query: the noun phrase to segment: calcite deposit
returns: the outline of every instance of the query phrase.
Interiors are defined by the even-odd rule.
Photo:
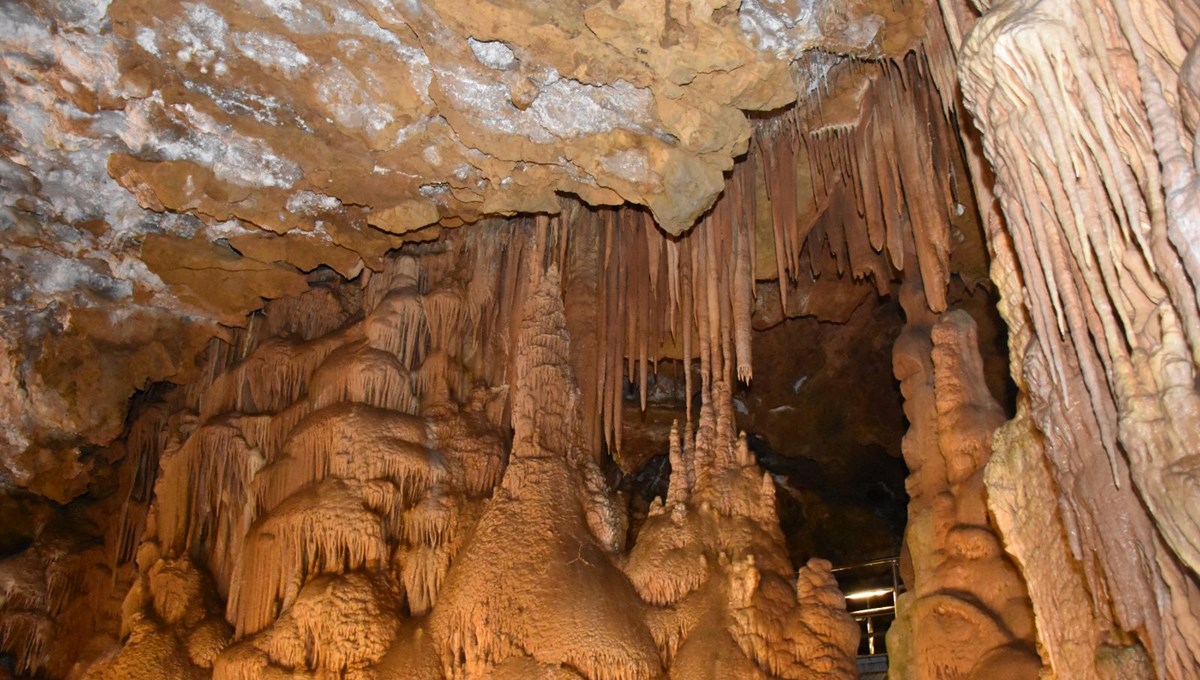
[[[796,576],[788,560],[774,504],[774,488],[732,429],[728,374],[704,372],[706,391],[696,433],[672,442],[673,483],[631,549],[626,544],[626,513],[608,487],[584,429],[560,271],[575,264],[555,243],[568,237],[564,226],[541,221],[514,228],[507,248],[492,248],[481,229],[447,249],[393,260],[362,291],[363,315],[340,327],[244,338],[246,349],[184,396],[181,416],[148,409],[138,427],[164,433],[149,445],[163,447],[154,499],[127,528],[142,544],[117,558],[132,569],[132,584],[121,608],[121,645],[89,661],[82,678],[148,677],[164,670],[175,677],[251,678],[338,675],[403,678],[580,677],[592,678],[853,677],[857,631],[824,561],[814,560]],[[493,323],[515,336],[510,389],[496,392],[486,364],[470,365]],[[505,261],[523,271],[508,317],[497,310],[505,284],[467,289],[455,275],[469,261],[502,281]],[[290,329],[325,295],[313,291],[310,303],[268,308],[266,327]],[[512,450],[503,443],[502,414],[511,412]],[[37,645],[21,652],[31,665],[42,660]],[[713,647],[733,655],[711,666]],[[725,355],[715,346],[705,364],[718,364]]]
[[[908,483],[910,501],[902,568],[910,589],[899,598],[897,619],[888,636],[892,677],[917,680],[924,678],[1038,678],[1042,665],[1036,651],[1033,612],[1021,573],[1004,552],[1000,537],[988,514],[984,474],[992,453],[993,433],[1004,421],[1004,412],[987,389],[977,343],[976,324],[967,312],[956,310],[937,315],[930,314],[911,290],[905,292],[908,324],[895,345],[895,372],[903,391],[910,428],[904,440],[904,455],[911,471]]]
[[[1200,117],[1200,11],[1189,0],[615,0],[540,1],[14,0],[0,6],[0,678],[854,678],[857,632],[818,540],[817,519],[780,511],[795,486],[779,470],[860,463],[850,444],[868,429],[879,454],[903,453],[908,495],[872,488],[910,506],[900,558],[906,590],[887,641],[892,678],[1192,678],[1200,676],[1200,500],[1196,483],[1200,434],[1200,197],[1195,140]],[[892,357],[899,391],[829,383],[836,370],[886,365]],[[813,344],[859,333],[861,320],[898,301],[905,318],[857,347]],[[976,327],[999,328],[979,301],[996,301],[1008,348],[978,343]],[[902,401],[908,432],[846,424],[846,418],[897,415]],[[813,384],[836,394],[817,407],[792,368],[823,365]],[[829,487],[825,511],[871,495]],[[805,480],[810,487],[858,477],[820,470]],[[1011,385],[985,368],[1008,362]],[[743,434],[739,421],[776,429]]]

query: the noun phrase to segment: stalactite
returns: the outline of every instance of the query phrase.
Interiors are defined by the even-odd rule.
[[[745,186],[747,172],[735,172],[735,189],[734,193],[736,226],[733,231],[733,250],[734,266],[732,274],[733,294],[732,298],[733,332],[735,340],[738,380],[749,385],[753,375],[751,348],[751,340],[753,304],[753,245],[754,241],[753,224],[753,208],[748,215],[743,203],[753,199],[753,189]],[[743,168],[753,168],[748,164],[743,164]]]
[[[283,448],[283,456],[263,468],[254,479],[259,507],[268,514],[285,499],[311,483],[332,476],[363,481],[391,479],[401,498],[412,498],[444,474],[437,460],[424,446],[426,426],[422,419],[401,413],[368,407],[360,404],[342,403],[315,412],[297,425]]]
[[[51,620],[31,612],[7,611],[0,623],[0,643],[7,649],[13,650],[17,658],[16,670],[20,673],[32,673],[41,670],[40,660],[44,657],[44,647],[52,637]]]
[[[649,352],[648,347],[651,338],[650,297],[654,290],[653,282],[657,268],[651,268],[648,250],[636,249],[629,271],[632,287],[636,294],[636,320],[629,327],[634,330],[637,340],[638,381],[641,410],[645,410],[647,402]],[[638,218],[633,226],[643,233],[653,233],[653,223],[642,213],[638,213]],[[649,276],[648,282],[644,277]]]
[[[157,539],[164,550],[179,555],[198,557],[207,565],[222,593],[228,593],[242,550],[242,541],[254,516],[254,502],[249,492],[250,481],[265,462],[259,452],[249,448],[238,430],[228,423],[213,423],[198,430],[179,447],[165,452],[161,463],[162,469],[155,494],[158,499]]]
[[[233,411],[244,413],[266,413],[278,411],[297,400],[304,394],[313,373],[345,339],[335,334],[307,342],[299,342],[282,338],[273,338],[263,342],[248,356],[231,370],[219,376],[206,393],[201,412],[202,419],[206,420],[216,415]],[[356,332],[356,327],[350,327],[351,336]]]
[[[694,286],[693,280],[694,272],[690,255],[691,250],[689,242],[688,247],[681,247],[682,252],[679,258],[681,271],[680,284],[682,291],[681,301],[683,361],[683,370],[685,378],[685,392],[686,400],[685,413],[686,417],[684,441],[690,441],[693,423],[696,415],[693,411],[693,346],[692,342],[694,313],[693,308],[695,302],[693,294]]]
[[[429,330],[422,297],[417,292],[407,289],[401,289],[388,294],[381,299],[377,307],[364,321],[363,332],[371,347],[389,352],[399,359],[403,367],[410,370],[421,363],[428,345]]]
[[[114,566],[126,564],[133,558],[141,538],[158,474],[160,456],[167,447],[170,434],[170,416],[165,407],[156,405],[143,411],[130,427],[124,444],[126,455],[134,457],[133,463],[124,465],[121,486],[127,491],[120,510],[121,516],[115,525],[115,533],[107,538],[112,548],[112,562]]]
[[[789,142],[793,141],[790,128],[786,132],[778,133],[778,139],[771,139],[774,143],[762,150],[760,155],[764,163],[767,180],[767,194],[771,204],[776,260],[776,271],[780,281],[781,302],[785,315],[787,308],[787,287],[784,283],[795,269],[792,265],[792,249],[790,241],[790,231],[795,220],[795,180],[790,178],[794,172],[795,160],[786,156],[792,146]],[[763,135],[759,137],[759,145],[768,145]],[[780,159],[777,154],[786,154]]]
[[[711,240],[711,261],[716,275],[712,281],[715,292],[712,299],[717,303],[716,315],[718,319],[716,327],[719,335],[721,356],[721,378],[724,382],[732,384],[734,376],[735,359],[733,349],[731,276],[730,271],[733,260],[731,249],[731,241],[734,233],[729,210],[731,199],[722,202],[716,214],[719,220],[709,232]]]
[[[1167,176],[1187,177],[1192,140],[1176,134],[1187,125],[1182,101],[1165,102],[1159,90],[1186,91],[1182,76],[1185,53],[1179,33],[1166,28],[1178,15],[1173,2],[1147,2],[1137,7],[1121,1],[1090,3],[1066,1],[1054,5],[1058,19],[1025,33],[1017,8],[998,7],[984,16],[968,41],[958,26],[971,21],[943,2],[943,12],[959,62],[965,102],[977,116],[986,156],[1006,160],[996,164],[995,190],[1006,219],[989,233],[993,250],[1012,259],[995,278],[1006,301],[1006,321],[1027,333],[1027,346],[1013,352],[1013,373],[1025,378],[1036,428],[1056,435],[1044,441],[1050,475],[1062,490],[1063,523],[1099,610],[1113,609],[1115,621],[1095,616],[1091,629],[1130,631],[1146,649],[1158,677],[1181,678],[1196,675],[1196,605],[1181,605],[1198,565],[1191,491],[1170,488],[1198,427],[1195,389],[1188,388],[1197,360],[1195,287],[1185,283],[1187,250],[1166,247],[1173,231],[1171,201],[1188,201],[1187,183],[1174,184]],[[1075,672],[1074,665],[1063,668],[1062,629],[1069,625],[1043,595],[1034,601],[1040,621],[1055,629],[1047,636],[1057,648],[1047,655],[1060,676]],[[1134,574],[1156,574],[1153,586],[1131,585]],[[1119,535],[1146,548],[1130,552],[1111,539]],[[1028,545],[1013,546],[1018,559],[1034,561]],[[1185,571],[1163,556],[1170,552],[1189,567]],[[1013,73],[1028,74],[1026,78],[997,77]]]
[[[630,327],[627,316],[618,323],[610,324],[609,343],[607,347],[612,358],[609,369],[609,396],[610,400],[612,440],[616,454],[620,455],[623,412],[622,402],[623,396],[622,374],[621,367],[623,357],[627,356],[625,350],[627,337],[624,332]],[[615,215],[612,233],[617,240],[618,256],[612,264],[616,274],[613,287],[608,291],[617,314],[628,314],[627,298],[629,291],[626,281],[628,266],[628,262],[624,254],[626,245],[622,221]]]
[[[32,676],[65,676],[70,660],[62,646],[72,644],[77,628],[88,616],[88,597],[104,592],[101,587],[112,578],[107,555],[100,546],[86,544],[68,534],[53,529],[43,532],[25,552],[0,560],[0,648],[13,657],[11,664],[15,673]]]

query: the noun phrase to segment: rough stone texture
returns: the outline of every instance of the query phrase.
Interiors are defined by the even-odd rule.
[[[1200,674],[1198,629],[1196,487],[1191,483],[1200,425],[1195,375],[1200,346],[1194,261],[1197,227],[1192,136],[1196,129],[1194,53],[1198,22],[1195,5],[1187,2],[1033,0],[984,6],[981,18],[961,2],[941,2],[958,61],[964,93],[982,134],[983,150],[995,171],[995,193],[1004,218],[988,220],[995,280],[1004,299],[1002,310],[1010,329],[1012,374],[1028,397],[1021,419],[1002,433],[990,503],[1005,523],[1016,509],[1060,522],[1071,556],[1065,563],[1060,539],[1017,528],[1005,543],[1030,580],[1044,658],[1059,677],[1093,677],[1108,674],[1184,678]],[[1046,570],[1071,563],[1083,582],[1044,583],[1060,577]],[[1016,468],[1035,472],[1027,487],[1012,480]],[[1047,505],[1047,483],[1055,489],[1057,509]]]
[[[692,225],[720,193],[734,156],[745,152],[752,128],[743,112],[773,110],[812,92],[839,57],[824,58],[811,72],[793,74],[789,65],[813,51],[872,57],[904,55],[923,31],[924,2],[875,3],[645,2],[532,3],[510,0],[476,3],[465,13],[459,2],[359,3],[270,0],[204,4],[147,0],[32,2],[22,0],[0,7],[0,185],[4,186],[0,223],[6,332],[0,360],[0,401],[8,415],[0,435],[0,459],[7,483],[32,488],[53,477],[40,492],[64,501],[82,491],[88,466],[86,447],[114,439],[128,395],[152,381],[195,378],[192,360],[220,323],[237,326],[266,299],[302,288],[300,273],[323,265],[351,278],[402,242],[437,236],[426,224],[457,225],[487,215],[558,211],[558,194],[571,193],[594,205],[634,202],[649,207],[662,227],[676,233]],[[89,406],[77,404],[74,367],[88,356],[110,366],[101,376],[88,376]]]
[[[895,347],[895,372],[903,391],[910,428],[903,441],[904,456],[911,472],[907,484],[910,497],[909,517],[902,560],[908,591],[899,597],[896,622],[888,632],[889,677],[909,680],[1001,677],[1016,680],[1037,678],[1042,665],[1035,649],[1033,611],[1021,575],[1003,550],[998,533],[988,517],[983,471],[992,454],[991,436],[1004,421],[1003,411],[987,389],[973,318],[961,309],[931,316],[909,290],[905,293],[908,322]]]

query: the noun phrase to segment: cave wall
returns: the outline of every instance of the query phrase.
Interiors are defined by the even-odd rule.
[[[942,2],[967,104],[982,135],[982,153],[995,173],[993,191],[984,172],[975,173],[981,197],[995,196],[999,210],[987,215],[993,277],[1003,298],[1000,308],[1009,327],[1011,371],[1021,390],[1018,416],[997,434],[996,455],[988,470],[989,505],[1004,530],[1005,545],[1028,576],[1044,657],[1059,677],[1192,677],[1197,674],[1196,495],[1188,480],[1199,426],[1194,378],[1197,354],[1193,133],[1196,125],[1194,59],[1197,17],[1190,3],[1105,1],[978,3],[982,17],[964,3]],[[1029,523],[1029,516],[1054,518],[1054,522]]]

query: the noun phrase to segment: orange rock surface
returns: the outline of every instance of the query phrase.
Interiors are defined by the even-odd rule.
[[[825,561],[790,564],[772,479],[735,425],[738,397],[806,347],[755,353],[755,332],[803,315],[841,324],[879,296],[902,300],[907,326],[892,352],[910,429],[902,447],[910,473],[904,598],[889,640],[893,677],[1200,678],[1200,388],[1200,212],[1195,139],[1200,118],[1200,12],[1189,0],[621,0],[456,2],[12,0],[0,15],[0,677],[633,678],[853,677],[856,633]],[[665,365],[673,366],[683,395],[669,448],[670,489],[631,521],[622,481],[656,456],[645,428],[625,439]],[[1007,334],[1012,395],[988,394],[963,291],[996,298]]]

